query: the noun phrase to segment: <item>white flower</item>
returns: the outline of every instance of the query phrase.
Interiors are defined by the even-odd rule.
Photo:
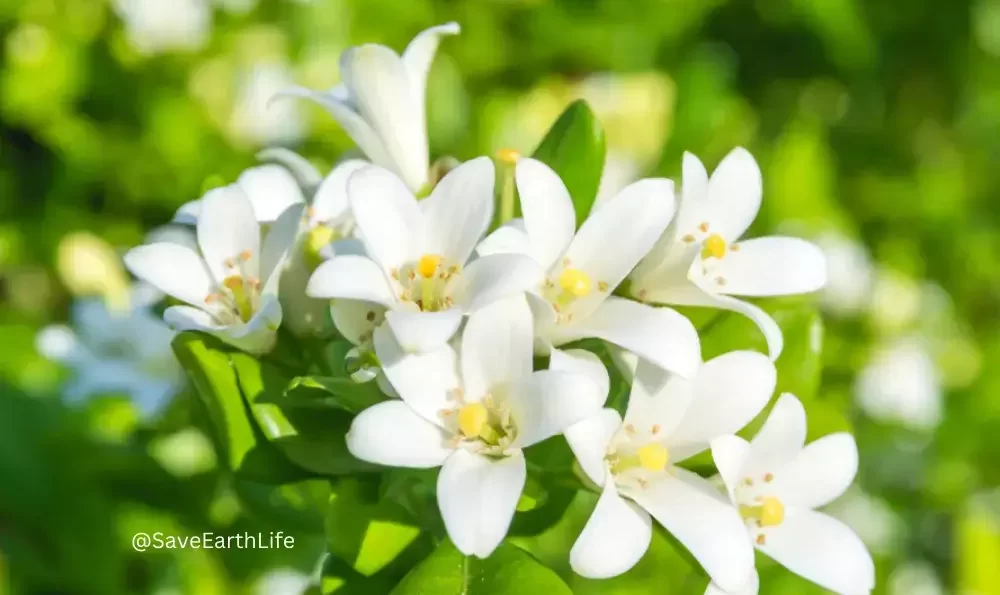
[[[245,170],[234,184],[247,198],[252,206],[254,216],[256,221],[262,224],[273,224],[288,207],[305,204],[305,197],[297,180],[287,168],[277,164],[266,164]],[[197,225],[203,206],[204,198],[183,204],[174,216],[174,222],[193,225]],[[209,194],[217,191],[212,189]]]
[[[570,552],[570,564],[576,573],[592,578],[612,577],[631,569],[646,552],[652,535],[651,516],[684,545],[717,583],[733,591],[745,584],[753,570],[753,551],[738,513],[707,480],[675,465],[707,449],[711,440],[744,427],[766,404],[776,385],[776,370],[765,355],[747,351],[735,351],[703,363],[693,381],[663,372],[648,362],[639,362],[624,421],[615,410],[606,409],[566,430],[565,436],[585,473],[604,490],[591,517]],[[574,361],[555,353],[552,366],[568,369]]]
[[[854,315],[867,307],[871,299],[874,273],[870,257],[863,243],[836,232],[828,232],[817,238],[817,243],[824,252],[828,266],[828,282],[821,294],[821,303],[826,311],[841,316]]]
[[[272,60],[257,63],[242,74],[237,84],[237,94],[229,124],[232,132],[236,138],[257,145],[266,145],[272,143],[281,143],[287,144],[299,142],[306,130],[300,105],[293,103],[274,104],[270,101],[274,95],[294,83],[291,68],[286,64]]]
[[[489,158],[482,157],[463,164],[445,176],[427,199],[419,202],[400,180],[387,170],[369,165],[350,176],[348,194],[352,211],[368,256],[352,255],[337,256],[323,263],[315,272],[308,285],[307,294],[319,298],[363,300],[387,307],[386,321],[399,342],[408,351],[429,351],[446,342],[457,331],[463,316],[502,298],[517,294],[536,284],[541,275],[536,264],[526,256],[510,254],[488,256],[469,262],[473,250],[492,219],[494,168]]]
[[[685,317],[668,308],[658,308],[610,295],[655,243],[669,223],[674,211],[673,183],[665,179],[647,179],[631,184],[596,208],[576,232],[573,202],[565,186],[556,173],[539,161],[526,158],[518,161],[515,173],[524,219],[513,221],[491,234],[477,249],[480,254],[522,253],[531,256],[546,272],[546,278],[528,294],[535,317],[537,350],[546,354],[551,348],[584,338],[596,337],[627,349],[665,369],[690,377],[700,362],[700,346],[696,330]]]
[[[722,161],[710,179],[700,161],[690,153],[684,156],[681,201],[673,223],[654,248],[630,276],[632,295],[643,301],[677,305],[714,307],[738,312],[751,318],[765,335],[772,358],[779,357],[783,344],[781,332],[774,320],[759,307],[731,296],[755,297],[788,295],[817,291],[826,283],[826,264],[822,251],[813,244],[797,238],[773,236],[737,242],[755,218],[761,204],[762,186],[760,169],[751,155],[744,149],[735,149]]]
[[[177,330],[200,330],[217,336],[222,340],[250,353],[265,353],[273,347],[276,331],[282,320],[282,310],[277,298],[278,272],[293,239],[301,215],[299,209],[288,209],[276,223],[261,246],[260,230],[251,203],[239,186],[234,185],[212,191],[203,200],[196,231],[200,253],[180,244],[167,242],[144,245],[130,250],[125,256],[126,265],[132,273],[164,293],[190,305],[169,307],[164,314],[165,321]]]
[[[57,325],[47,327],[39,333],[36,342],[39,353],[68,367],[73,371],[73,379],[65,390],[67,397],[73,401],[104,393],[126,393],[144,417],[156,415],[183,384],[182,371],[170,348],[174,333],[148,307],[141,288],[134,288],[128,308],[112,310],[104,299],[89,298],[76,301],[73,305],[71,316],[72,327]]]
[[[843,595],[868,594],[874,587],[874,567],[872,559],[860,538],[846,525],[830,516],[814,511],[842,495],[855,477],[858,464],[857,446],[852,436],[845,433],[830,434],[804,447],[806,435],[805,411],[797,398],[790,394],[782,394],[761,430],[750,443],[736,436],[724,436],[712,441],[712,454],[730,499],[746,523],[747,538],[756,548],[793,572],[825,588]],[[718,582],[717,587],[732,591]]]
[[[532,341],[531,312],[522,297],[499,301],[471,316],[462,335],[460,364],[450,344],[430,354],[406,355],[383,326],[375,331],[375,347],[384,371],[402,398],[371,407],[356,417],[346,438],[350,452],[360,459],[386,465],[422,468],[442,466],[437,485],[438,504],[449,536],[461,552],[485,559],[499,544],[506,534],[526,479],[525,461],[522,449],[562,432],[566,427],[601,409],[605,395],[588,375],[558,370],[532,371]],[[603,386],[609,384],[604,370]]]
[[[170,2],[159,0],[116,0],[115,7],[124,24],[129,43],[143,54],[155,54],[171,50],[197,50],[204,46],[208,39],[212,28],[212,8],[207,0],[177,0]]]
[[[421,191],[428,182],[429,154],[426,125],[425,93],[427,76],[442,35],[457,35],[461,30],[456,22],[425,29],[412,41],[401,56],[388,47],[376,44],[366,44],[348,49],[339,60],[343,83],[323,93],[298,87],[285,91],[280,95],[305,97],[314,100],[328,110],[372,162],[398,174],[413,193]]]
[[[898,422],[909,428],[917,430],[931,430],[940,423],[942,415],[942,394],[941,381],[933,359],[926,345],[918,338],[904,338],[879,348],[857,376],[854,387],[855,399],[868,416],[881,421]]]

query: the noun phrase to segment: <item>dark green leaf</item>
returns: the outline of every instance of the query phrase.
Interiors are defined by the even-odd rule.
[[[558,575],[515,546],[505,542],[485,560],[465,556],[449,541],[443,541],[435,551],[409,573],[390,594],[395,595],[520,595],[525,594],[572,595],[572,591]]]
[[[605,138],[602,126],[587,104],[581,99],[570,105],[555,122],[534,152],[533,157],[547,164],[562,178],[572,198],[576,213],[578,227],[588,216],[596,198],[605,160]]]
[[[304,376],[293,379],[285,392],[275,403],[283,407],[302,407],[333,408],[356,414],[371,406],[389,399],[381,391],[375,382],[358,383],[346,377]]]

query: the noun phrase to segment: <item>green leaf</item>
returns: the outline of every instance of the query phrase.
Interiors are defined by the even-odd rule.
[[[449,541],[443,541],[435,551],[409,573],[390,594],[393,595],[520,595],[526,593],[543,593],[547,595],[572,595],[572,591],[558,575],[515,546],[505,542],[485,560],[465,556]]]
[[[568,107],[553,125],[534,152],[533,157],[547,164],[562,178],[573,200],[577,219],[577,227],[587,218],[596,198],[605,160],[605,138],[602,126],[584,100],[577,100]]]
[[[389,399],[380,390],[375,382],[358,383],[349,378],[317,376],[305,376],[293,379],[284,393],[275,403],[284,407],[333,408],[356,414],[372,406]]]
[[[263,483],[283,483],[303,478],[307,475],[290,464],[287,458],[272,446],[252,421],[230,358],[240,354],[236,354],[215,338],[200,333],[181,333],[171,342],[174,352],[190,379],[207,411],[213,430],[213,440],[228,468],[246,479]]]
[[[332,409],[314,409],[283,407],[278,404],[289,382],[280,368],[261,362],[246,354],[233,352],[230,357],[236,370],[239,384],[248,403],[253,417],[268,440],[273,444],[292,462],[310,472],[327,475],[340,475],[361,471],[371,471],[378,467],[354,458],[347,449],[345,438],[353,417],[345,412]]]

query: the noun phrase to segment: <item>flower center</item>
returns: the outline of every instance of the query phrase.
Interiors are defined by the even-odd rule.
[[[746,520],[755,520],[760,527],[770,527],[779,525],[783,522],[785,514],[785,509],[783,504],[778,498],[769,496],[761,499],[760,504],[752,505],[740,505],[739,509],[742,517]]]
[[[446,419],[453,418],[456,429],[455,445],[464,442],[478,445],[485,454],[503,455],[516,436],[516,429],[513,424],[509,410],[505,404],[497,402],[491,394],[486,394],[480,402],[460,404],[454,408],[441,410],[440,415]]]
[[[453,305],[453,298],[449,295],[452,278],[460,273],[459,265],[449,265],[442,256],[435,254],[424,254],[415,263],[404,268],[402,274],[398,269],[393,269],[392,274],[393,279],[399,282],[403,289],[400,295],[401,301],[412,301],[423,311],[439,311],[448,309]]]
[[[218,304],[222,308],[214,314],[224,324],[231,323],[237,320],[244,322],[249,322],[258,308],[261,291],[261,285],[260,280],[247,274],[245,269],[245,265],[253,255],[250,250],[245,250],[236,257],[225,261],[224,266],[230,273],[222,281],[219,291],[208,295],[205,300],[207,305]]]
[[[572,267],[570,260],[567,258],[562,261],[562,271],[557,275],[546,279],[542,288],[543,295],[558,314],[558,323],[562,324],[571,322],[573,314],[570,308],[575,302],[592,294],[595,289],[600,292],[609,292],[609,283],[602,281],[594,282],[593,278],[587,273],[581,269]]]
[[[725,256],[727,248],[725,241],[720,234],[715,233],[708,236],[702,243],[701,257],[704,261],[710,258],[721,259]]]
[[[591,279],[586,273],[579,269],[567,268],[558,276],[558,284],[561,289],[561,299],[568,302],[580,297],[583,297],[590,294],[592,289],[592,283]]]

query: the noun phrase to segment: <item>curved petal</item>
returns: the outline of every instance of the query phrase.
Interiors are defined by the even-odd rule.
[[[373,163],[385,168],[394,169],[395,165],[384,145],[382,138],[378,135],[372,126],[354,109],[346,95],[346,89],[342,85],[328,92],[319,92],[300,87],[292,87],[279,92],[271,101],[283,98],[293,97],[309,99],[319,104],[327,110],[341,126],[347,134]]]
[[[694,381],[694,399],[676,430],[671,436],[671,443],[680,447],[674,451],[677,462],[708,448],[710,440],[720,436],[737,432],[752,420],[768,403],[776,386],[777,371],[766,355],[749,351],[736,351],[721,355],[703,364]],[[687,452],[679,453],[682,448]]]
[[[667,227],[674,213],[675,205],[672,181],[665,179],[646,179],[632,184],[593,212],[582,225],[566,251],[564,261],[568,260],[568,267],[582,270],[592,277],[595,282],[606,283],[610,289],[616,287],[650,250]]]
[[[710,496],[708,492],[715,489],[709,483],[692,473],[676,468],[672,472],[685,476],[683,480],[668,473],[645,489],[630,491],[628,495],[649,512],[659,523],[679,540],[700,563],[715,583],[727,591],[734,591],[743,587],[754,568],[753,549],[742,519],[734,506]]]
[[[578,373],[587,376],[596,387],[599,393],[607,397],[610,391],[610,378],[606,367],[597,355],[589,351],[582,349],[559,350],[553,349],[550,355],[549,369],[554,370]]]
[[[557,326],[552,343],[559,345],[580,339],[593,337],[602,339],[626,349],[663,368],[688,378],[693,377],[701,361],[700,344],[696,329],[689,320],[672,309],[654,307],[618,297],[610,297],[588,316],[579,318],[569,324]]]
[[[216,280],[220,282],[228,276],[236,274],[257,278],[259,271],[260,247],[260,231],[252,205],[243,191],[236,184],[208,192],[202,200],[202,211],[197,223],[197,239],[207,266]]]
[[[620,575],[635,566],[648,549],[652,538],[652,523],[649,515],[636,505],[626,500],[619,495],[612,479],[608,478],[597,504],[589,520],[570,551],[570,565],[576,573],[587,578],[602,579]]]
[[[164,321],[173,329],[179,331],[195,330],[208,333],[237,348],[252,354],[262,354],[271,350],[276,342],[276,332],[281,322],[282,311],[276,298],[265,299],[261,309],[249,322],[230,326],[220,325],[209,313],[197,308],[185,306],[174,306],[164,310]]]
[[[361,346],[370,345],[373,339],[374,330],[385,321],[385,307],[379,304],[362,300],[338,299],[331,302],[330,309],[332,320],[338,332],[354,345]]]
[[[201,199],[196,199],[183,204],[175,213],[171,223],[176,223],[190,225],[196,225],[202,209],[202,203]]]
[[[476,253],[481,257],[496,254],[521,254],[534,258],[528,236],[525,228],[523,219],[515,219],[508,222],[491,233],[476,246]]]
[[[849,434],[841,432],[825,436],[805,446],[790,464],[776,471],[773,490],[788,505],[812,509],[822,507],[841,496],[852,483],[858,468],[858,454],[857,445],[853,437]]]
[[[462,553],[483,558],[488,557],[504,539],[512,519],[526,479],[525,461],[521,451],[516,450],[506,457],[494,459],[458,449],[444,464],[437,482],[438,501],[443,520],[449,536]]]
[[[194,305],[204,305],[206,297],[215,290],[216,284],[210,276],[200,255],[189,248],[175,243],[163,242],[132,248],[124,257],[124,263],[133,275],[164,293],[184,302]]]
[[[785,393],[780,396],[764,424],[751,442],[751,454],[750,461],[753,473],[772,471],[782,467],[794,460],[802,450],[805,442],[807,428],[805,411],[800,401],[791,393]]]
[[[422,206],[426,232],[422,252],[442,255],[449,261],[464,265],[485,233],[493,216],[493,192],[495,177],[493,162],[487,157],[480,157],[464,163],[447,174],[437,185]]]
[[[622,427],[622,419],[616,410],[606,408],[570,426],[564,431],[564,435],[569,445],[581,467],[591,480],[598,485],[603,485],[607,478],[608,467],[605,459],[610,441],[614,435]]]
[[[710,225],[710,231],[719,235],[731,242],[741,237],[756,217],[760,207],[762,195],[762,179],[760,169],[751,154],[743,148],[737,148],[727,155],[713,173],[708,183],[706,200],[704,206],[705,219]]]
[[[765,543],[757,546],[763,552],[793,572],[829,590],[846,595],[857,595],[868,594],[875,586],[875,573],[873,561],[863,542],[849,527],[832,517],[805,509],[793,509],[787,511],[782,524],[768,530]]]
[[[668,437],[672,436],[685,416],[695,397],[694,381],[672,374],[645,360],[640,359],[636,367],[625,417],[625,422],[641,428],[657,425],[662,435]]]
[[[352,159],[339,164],[319,183],[311,204],[312,209],[309,214],[310,222],[314,224],[329,223],[336,221],[348,214],[350,207],[348,196],[348,181],[351,175],[370,164],[364,160]]]
[[[708,193],[708,174],[702,162],[693,154],[685,152],[683,156],[682,167],[682,182],[679,202],[674,226],[679,234],[691,233],[699,224],[705,220],[704,211]]]
[[[361,300],[377,303],[389,308],[397,302],[383,270],[372,260],[364,256],[345,255],[335,257],[322,263],[312,275],[306,288],[306,294],[315,298],[335,298]]]
[[[295,152],[283,147],[270,147],[257,152],[256,157],[261,162],[272,162],[285,168],[302,188],[308,193],[313,193],[324,178],[317,168],[304,157]]]
[[[417,35],[410,43],[402,54],[402,61],[408,77],[410,87],[420,120],[419,126],[426,136],[426,96],[426,81],[435,55],[442,37],[446,35],[456,35],[460,33],[460,26],[455,21],[429,28]]]
[[[236,184],[244,193],[250,201],[258,223],[273,223],[285,210],[294,205],[304,203],[305,199],[296,179],[286,168],[275,164],[267,164],[246,170],[238,178]]]
[[[462,321],[463,315],[462,311],[456,308],[447,310],[432,312],[400,310],[391,310],[385,313],[386,321],[400,346],[408,353],[426,353],[432,351],[445,344],[455,335]]]
[[[441,428],[425,420],[402,401],[395,400],[380,403],[362,411],[353,421],[346,435],[347,446],[352,455],[361,460],[389,466],[417,468],[439,467],[454,451],[448,444],[448,438]]]
[[[544,278],[544,273],[539,265],[529,257],[516,254],[496,254],[476,259],[462,272],[451,291],[454,302],[470,313],[501,299],[512,297],[539,286]]]
[[[534,373],[510,386],[506,401],[510,408],[510,414],[517,428],[517,436],[513,446],[526,447],[560,433],[572,425],[598,412],[606,399],[606,394],[601,394],[590,378],[582,374],[552,370],[543,370]]]
[[[396,176],[384,169],[371,166],[356,171],[348,180],[348,199],[368,254],[388,272],[418,258],[417,250],[423,222],[419,207],[413,195]]]
[[[348,49],[341,57],[340,66],[343,81],[358,112],[382,141],[382,145],[392,162],[392,167],[413,191],[419,190],[427,181],[429,160],[426,132],[423,127],[422,106],[415,100],[406,69],[398,55],[387,47],[375,44],[365,44]]]
[[[736,244],[739,249],[729,251],[711,271],[711,276],[725,278],[725,285],[719,288],[722,293],[751,297],[792,295],[820,290],[827,282],[826,257],[819,247],[805,240],[789,237],[772,236],[753,239]]]
[[[747,583],[744,587],[736,591],[732,591],[728,592],[721,589],[713,583],[710,583],[704,595],[758,595],[759,591],[759,576],[755,570]]]
[[[532,371],[532,318],[530,309],[522,296],[499,301],[470,315],[462,335],[461,350],[461,365],[463,385],[466,399],[477,400],[496,387],[506,386],[515,381],[529,376]]]
[[[711,449],[713,460],[717,468],[731,500],[735,501],[734,491],[739,482],[743,477],[743,470],[750,455],[750,445],[746,440],[734,435],[719,436],[711,442]]]
[[[542,162],[529,158],[521,158],[515,167],[515,177],[526,229],[534,256],[546,269],[552,266],[562,255],[574,237],[576,220],[573,202],[565,185],[556,173]]]
[[[280,214],[270,228],[262,243],[259,270],[260,277],[264,280],[264,292],[276,294],[278,290],[278,282],[282,272],[286,267],[289,255],[295,246],[299,231],[303,223],[304,203],[297,203],[289,206],[284,212]],[[302,287],[298,287],[298,291],[302,291]],[[303,276],[308,273],[303,270]]]
[[[450,345],[446,344],[432,352],[424,354],[411,354],[404,352],[389,329],[384,325],[375,329],[374,336],[374,349],[385,375],[402,400],[429,422],[442,426],[441,410],[453,408],[457,403],[451,399],[453,391],[459,387],[456,353]]]

